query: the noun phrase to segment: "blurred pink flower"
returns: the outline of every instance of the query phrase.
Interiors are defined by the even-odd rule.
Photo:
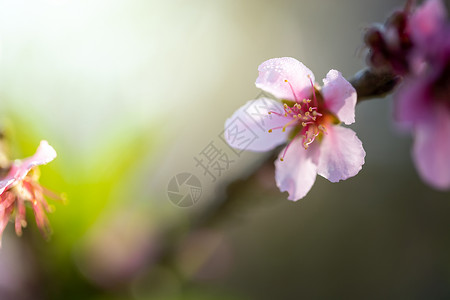
[[[15,230],[19,237],[22,233],[22,227],[26,227],[27,224],[25,218],[26,214],[25,207],[25,202],[30,202],[33,209],[37,225],[46,238],[50,232],[49,223],[44,211],[50,212],[50,208],[45,199],[44,195],[59,199],[59,196],[47,190],[38,184],[39,173],[36,167],[50,162],[57,156],[56,151],[49,145],[47,141],[41,141],[36,153],[31,157],[21,160],[14,161],[6,177],[0,181],[0,243],[1,241],[1,236],[11,216],[15,214]]]
[[[410,19],[409,26],[414,47],[410,56],[411,72],[405,77],[404,82],[396,96],[395,116],[397,121],[404,127],[410,130],[414,135],[413,158],[419,173],[425,182],[438,189],[450,189],[450,183],[450,40],[450,27],[447,18],[444,4],[439,0],[429,0],[416,10]]]
[[[438,52],[442,41],[439,40],[446,35],[441,33],[446,26],[446,12],[445,7],[441,0],[428,0],[422,6],[416,7],[413,5],[413,1],[409,0],[404,9],[393,12],[384,24],[374,24],[368,28],[365,34],[364,39],[369,51],[367,59],[368,64],[379,70],[387,70],[397,75],[407,76],[409,74],[418,70],[426,59],[431,57],[427,53],[433,56]]]
[[[364,41],[369,50],[367,57],[367,63],[375,69],[389,71],[397,75],[402,75],[408,72],[410,67],[409,65],[408,56],[413,45],[412,44],[408,26],[409,19],[411,14],[412,4],[409,0],[404,9],[393,12],[389,17],[384,24],[374,24],[368,28],[364,36]]]
[[[308,68],[294,58],[285,57],[271,59],[261,64],[258,69],[259,75],[256,81],[256,86],[280,99],[284,104],[267,98],[262,98],[251,101],[236,111],[226,122],[225,127],[229,126],[234,120],[239,119],[250,129],[256,131],[261,127],[265,129],[253,143],[241,148],[233,142],[232,137],[225,133],[225,138],[230,145],[237,148],[255,151],[267,151],[290,140],[275,163],[275,177],[277,185],[281,191],[287,191],[289,195],[288,199],[296,201],[302,198],[309,192],[318,174],[333,182],[344,180],[357,174],[361,169],[364,162],[365,152],[360,141],[353,130],[339,126],[340,121],[348,125],[355,122],[355,107],[357,99],[356,91],[348,81],[337,70],[330,70],[324,80],[324,87],[319,91],[314,85],[314,75]],[[260,114],[256,117],[248,114],[250,108],[255,108]]]

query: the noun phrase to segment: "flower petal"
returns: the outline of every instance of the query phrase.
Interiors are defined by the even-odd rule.
[[[269,133],[269,129],[285,125],[290,119],[286,117],[275,114],[276,113],[268,114],[270,111],[282,114],[285,112],[282,104],[273,100],[266,98],[260,98],[260,99],[248,101],[245,105],[239,108],[225,123],[224,138],[231,147],[242,150],[259,151],[267,151],[287,141],[288,131],[284,132],[279,129]]]
[[[304,149],[301,138],[295,138],[288,149],[283,161],[280,160],[284,152],[283,149],[275,163],[275,177],[277,185],[282,192],[287,191],[289,194],[288,200],[296,201],[304,197],[308,193],[315,181],[317,172],[317,164],[319,153],[319,148],[317,143],[313,143],[308,149]]]
[[[327,135],[324,136],[321,144],[319,161],[318,166],[318,174],[326,178],[332,182],[337,182],[356,175],[361,170],[364,163],[365,152],[362,146],[362,142],[358,138],[353,130],[340,126],[329,126],[327,129]]]
[[[434,39],[437,34],[443,27],[445,23],[447,18],[446,9],[444,3],[440,0],[428,0],[414,12],[410,19],[410,27],[412,39],[422,47],[429,48],[430,39]]]
[[[8,188],[13,185],[15,181],[22,180],[34,166],[46,164],[51,161],[57,156],[56,152],[53,147],[50,146],[46,140],[42,140],[35,154],[28,158],[21,161],[17,160],[12,166],[8,174],[4,179],[0,180],[0,195]]]
[[[429,91],[431,91],[429,87],[431,84],[429,76],[421,76],[416,78],[406,79],[395,96],[394,109],[394,117],[400,124],[402,128],[408,129],[412,127],[412,125],[418,122],[426,122],[434,118],[432,109],[433,105],[431,102],[433,98]]]
[[[437,105],[434,110],[435,112],[435,117],[427,122],[416,124],[415,139],[413,149],[413,158],[417,168],[423,180],[432,186],[439,189],[450,189],[450,108]]]
[[[17,180],[12,176],[8,174],[8,176],[4,178],[4,179],[0,181],[0,195],[9,187]]]
[[[21,161],[21,162],[14,166],[14,164],[10,172],[14,174],[14,178],[19,179],[19,180],[23,179],[32,168],[39,165],[43,165],[48,163],[52,161],[57,156],[56,152],[53,147],[49,145],[47,141],[42,140],[34,155]]]
[[[335,70],[330,70],[324,79],[323,78],[324,85],[322,89],[322,95],[323,95],[326,107],[339,118],[339,120],[343,122],[348,125],[355,122],[355,108],[357,100],[357,96],[356,91],[352,85],[345,79],[339,71]]]
[[[288,57],[284,57],[282,58],[274,58],[266,61],[258,67],[259,75],[255,83],[257,87],[272,94],[277,98],[281,99],[295,101],[296,96],[298,100],[311,97],[312,92],[312,87],[308,74],[314,83],[314,75],[310,69],[294,58]],[[291,85],[295,93],[295,97],[291,88]],[[288,83],[284,81],[288,79]]]
[[[31,157],[23,160],[22,164],[27,168],[30,169],[35,166],[47,164],[56,158],[57,154],[53,147],[49,145],[47,141],[43,140],[42,140],[34,155]]]

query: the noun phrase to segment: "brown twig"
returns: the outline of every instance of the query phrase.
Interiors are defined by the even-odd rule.
[[[383,97],[392,92],[395,87],[400,83],[401,77],[393,74],[393,73],[385,71],[374,71],[373,69],[365,68],[356,73],[349,81],[353,85],[357,92],[358,98],[358,102],[363,100],[375,98],[379,98]]]

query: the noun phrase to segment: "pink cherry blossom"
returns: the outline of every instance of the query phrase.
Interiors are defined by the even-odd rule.
[[[450,53],[450,26],[446,17],[445,6],[440,0],[429,0],[416,10],[410,19],[409,26],[414,46],[410,58],[410,62],[414,67],[411,72],[405,76],[404,82],[396,96],[395,116],[397,121],[404,127],[410,130],[414,135],[413,158],[419,173],[425,182],[438,189],[450,189],[450,183]]]
[[[275,177],[277,185],[281,191],[287,191],[289,195],[288,199],[296,201],[304,197],[312,187],[318,174],[333,182],[344,180],[357,174],[361,169],[364,162],[365,152],[360,141],[351,129],[338,126],[342,122],[348,125],[355,122],[355,107],[357,99],[356,91],[348,81],[337,70],[330,70],[323,81],[324,85],[321,90],[314,84],[314,75],[308,68],[294,58],[286,57],[271,59],[261,64],[258,69],[259,75],[256,81],[256,86],[278,98],[281,102],[265,98],[250,101],[238,110],[225,122],[226,129],[238,119],[243,122],[248,130],[259,133],[257,139],[251,144],[238,145],[231,135],[225,132],[225,138],[231,146],[240,149],[259,151],[267,151],[279,145],[289,141],[288,145],[279,153],[279,158],[275,163],[276,168]],[[252,109],[259,111],[257,115],[249,113]]]
[[[50,212],[51,210],[44,197],[44,195],[54,198],[60,198],[59,196],[47,190],[38,184],[38,179],[39,175],[36,167],[50,162],[57,156],[56,151],[49,145],[47,141],[41,141],[36,153],[31,157],[21,160],[14,161],[6,177],[0,180],[0,242],[1,236],[9,220],[14,213],[15,217],[15,229],[18,236],[22,235],[22,227],[26,227],[27,223],[25,219],[26,212],[25,207],[26,202],[30,203],[33,209],[37,225],[43,234],[47,236],[50,232],[49,222],[44,212]]]

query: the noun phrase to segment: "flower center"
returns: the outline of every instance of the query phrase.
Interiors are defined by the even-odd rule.
[[[296,133],[285,149],[283,154],[280,160],[283,161],[287,151],[289,148],[293,140],[301,137],[303,146],[306,150],[312,144],[317,136],[322,133],[326,133],[326,127],[323,125],[324,121],[323,114],[319,112],[319,105],[316,97],[314,85],[313,84],[311,78],[309,78],[311,83],[312,89],[313,100],[309,99],[302,99],[300,102],[297,97],[292,86],[288,80],[284,80],[290,87],[296,103],[291,106],[285,103],[284,106],[284,113],[269,111],[268,114],[275,114],[286,119],[286,123],[282,126],[275,127],[268,130],[269,134],[275,130],[282,130],[284,133],[288,127],[294,127],[293,132],[297,132]]]

